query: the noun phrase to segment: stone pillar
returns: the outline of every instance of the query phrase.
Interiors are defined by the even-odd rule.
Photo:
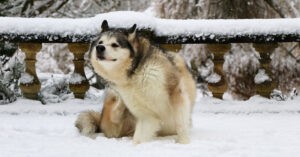
[[[274,50],[278,47],[278,44],[276,43],[254,43],[253,46],[254,47],[256,51],[260,53],[260,60],[261,68],[264,69],[266,74],[272,79],[271,75],[272,76],[270,68],[270,63],[271,61],[270,56]],[[269,80],[270,81],[266,81],[259,84],[256,84],[256,92],[260,95],[265,97],[270,98],[270,93],[276,88],[277,84],[275,81]]]
[[[215,83],[210,83],[208,84],[208,88],[212,93],[214,97],[222,99],[223,94],[225,93],[228,87],[228,82],[227,82],[223,73],[224,54],[228,52],[231,48],[231,44],[207,44],[207,48],[209,51],[210,52],[214,54],[214,61],[213,59],[214,65],[214,72],[221,76],[221,80],[219,82]]]
[[[38,92],[40,91],[41,85],[41,84],[36,74],[36,70],[35,66],[36,60],[36,54],[41,50],[42,46],[42,44],[40,43],[19,43],[19,48],[20,48],[22,52],[24,52],[26,56],[25,60],[26,66],[26,70],[24,71],[32,76],[33,76],[33,81],[32,81],[29,83],[20,83],[20,89],[22,90],[24,97],[31,99],[35,99],[35,101],[38,97]]]
[[[77,98],[83,99],[85,96],[86,91],[89,89],[89,83],[85,75],[84,68],[85,59],[84,61],[84,55],[89,49],[89,44],[81,43],[70,43],[68,44],[68,48],[74,55],[74,61],[73,59],[75,69],[73,75],[71,76],[78,76],[77,74],[81,75],[82,78],[81,81],[77,82],[75,80],[75,82],[71,80],[69,86],[70,89],[73,93],[76,99]]]

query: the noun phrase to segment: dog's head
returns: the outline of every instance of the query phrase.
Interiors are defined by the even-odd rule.
[[[123,29],[117,29],[109,28],[108,24],[106,20],[104,20],[101,26],[101,30],[100,34],[94,42],[93,42],[90,53],[90,59],[96,59],[99,64],[105,64],[110,66],[114,66],[116,64],[120,64],[125,61],[133,57],[134,55],[134,49],[132,45],[132,43],[136,35],[136,24],[134,24],[131,28],[127,30]]]

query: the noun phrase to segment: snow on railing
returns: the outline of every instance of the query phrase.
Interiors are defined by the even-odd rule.
[[[62,18],[58,19],[52,18],[27,18],[5,17],[0,17],[0,41],[27,42],[60,42],[77,42],[86,43],[90,42],[91,37],[95,36],[100,30],[100,26],[103,20],[108,20],[110,26],[117,28],[128,28],[134,24],[137,24],[137,27],[140,32],[150,32],[152,39],[160,43],[177,43],[181,44],[186,43],[231,43],[235,42],[239,43],[244,42],[283,42],[300,41],[300,18],[290,19],[251,19],[229,20],[183,20],[161,19],[153,17],[147,14],[129,11],[120,11],[102,14],[89,18],[72,19]]]
[[[253,46],[261,55],[260,63],[268,75],[271,75],[269,67],[270,56],[274,49],[278,46],[277,42],[300,42],[300,18],[288,19],[254,19],[232,20],[183,20],[161,19],[153,17],[143,13],[126,11],[101,14],[90,18],[70,19],[62,18],[58,19],[50,18],[30,18],[0,17],[0,42],[6,41],[19,43],[19,47],[26,55],[26,72],[33,76],[33,81],[29,82],[21,82],[20,86],[23,92],[25,97],[36,99],[41,85],[35,71],[35,55],[42,49],[42,43],[68,43],[68,48],[74,55],[75,74],[76,72],[85,79],[74,84],[70,84],[70,88],[77,98],[83,98],[86,91],[90,88],[84,72],[84,55],[88,50],[91,39],[99,33],[101,24],[103,20],[108,20],[110,27],[119,28],[128,28],[137,23],[137,33],[145,36],[169,50],[173,50],[177,51],[181,48],[181,44],[194,43],[208,43],[207,48],[210,52],[214,54],[214,71],[221,76],[218,82],[212,83],[208,86],[215,97],[222,98],[223,93],[227,90],[228,86],[223,74],[223,57],[226,52],[230,51],[231,47],[231,43],[253,43]],[[270,93],[276,86],[274,82],[267,81],[262,83],[260,80],[256,87],[258,93],[269,98]]]

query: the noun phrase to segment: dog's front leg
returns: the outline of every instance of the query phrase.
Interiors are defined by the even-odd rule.
[[[143,117],[138,118],[135,131],[133,138],[134,145],[135,144],[141,144],[139,143],[150,141],[156,134],[156,133],[160,128],[160,123],[159,119],[158,119],[153,116],[147,115],[143,115]]]

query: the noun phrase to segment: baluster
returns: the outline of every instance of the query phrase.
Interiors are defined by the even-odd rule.
[[[19,43],[19,48],[20,48],[22,52],[24,52],[26,56],[25,60],[26,66],[26,70],[24,71],[32,76],[33,76],[33,81],[26,83],[21,82],[20,84],[20,88],[23,93],[24,97],[31,99],[35,99],[35,101],[38,97],[38,92],[40,91],[41,85],[41,84],[36,74],[36,69],[35,65],[36,61],[36,54],[41,50],[42,46],[42,44],[40,43]]]
[[[253,46],[254,47],[256,51],[260,53],[260,61],[259,59],[262,68],[265,69],[265,73],[271,78],[273,78],[270,76],[272,76],[270,68],[270,63],[271,61],[270,56],[274,50],[278,47],[278,44],[276,43],[254,43]],[[256,92],[260,95],[268,98],[270,97],[270,93],[276,88],[277,84],[275,81],[269,80],[266,81],[259,84],[256,84]]]
[[[231,44],[207,44],[207,48],[209,51],[210,52],[214,54],[214,61],[213,59],[214,65],[214,72],[221,76],[221,80],[219,82],[215,83],[210,83],[208,84],[208,88],[212,93],[214,97],[222,99],[224,92],[226,92],[226,91],[228,87],[228,83],[225,78],[223,72],[224,54],[228,52],[231,48]]]
[[[74,55],[74,61],[73,59],[75,69],[73,74],[78,74],[82,76],[83,78],[83,80],[79,82],[76,82],[70,81],[69,87],[70,89],[73,93],[76,99],[77,98],[83,99],[85,96],[86,91],[89,89],[89,83],[86,77],[84,70],[84,65],[85,61],[84,59],[84,55],[89,49],[89,44],[79,43],[70,43],[68,44],[68,48]]]

